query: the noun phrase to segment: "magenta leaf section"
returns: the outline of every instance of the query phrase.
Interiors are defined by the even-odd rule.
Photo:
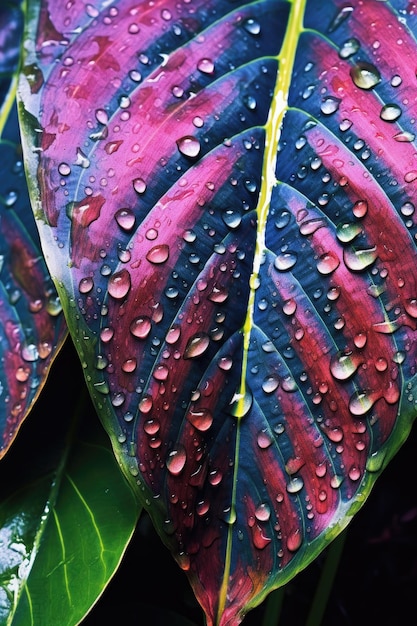
[[[44,383],[53,358],[66,333],[64,320],[57,293],[42,257],[39,238],[29,199],[23,166],[18,125],[12,83],[18,65],[23,23],[23,16],[18,3],[10,2],[0,8],[0,169],[1,173],[0,192],[0,435],[0,458],[5,455]]]
[[[266,0],[254,3],[201,0],[96,3],[70,2],[65,7],[43,0],[29,28],[37,42],[29,44],[20,87],[21,111],[29,168],[39,187],[31,192],[48,263],[62,300],[96,407],[112,439],[115,452],[164,541],[187,574],[210,625],[234,626],[275,587],[285,583],[309,562],[336,536],[363,502],[380,471],[407,437],[415,412],[415,368],[417,304],[415,233],[415,151],[416,57],[414,5],[403,2],[306,2],[303,28],[294,28],[295,10],[304,4]],[[293,81],[287,93],[281,94],[286,68],[294,53]],[[289,96],[282,128],[276,126],[277,106]],[[268,188],[269,171],[275,167],[276,183]]]

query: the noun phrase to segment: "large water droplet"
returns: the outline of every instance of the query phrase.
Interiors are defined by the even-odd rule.
[[[356,391],[350,399],[349,404],[349,408],[352,415],[357,416],[362,416],[366,414],[372,407],[376,401],[376,397],[372,393],[365,391]]]
[[[160,264],[164,263],[168,260],[169,256],[169,246],[165,244],[157,245],[150,249],[146,255],[146,259],[150,262],[154,264]]]
[[[360,42],[355,38],[350,38],[344,42],[339,52],[339,56],[343,59],[347,59],[353,55],[359,50],[360,46]]]
[[[111,296],[116,299],[123,299],[128,293],[131,287],[131,278],[129,273],[126,269],[122,269],[122,270],[113,274],[110,278],[108,284],[108,291]]]
[[[201,146],[199,140],[193,136],[185,136],[177,140],[177,146],[180,153],[187,157],[191,158],[195,158],[200,154]]]
[[[135,218],[134,214],[132,210],[128,208],[122,208],[115,212],[115,219],[117,223],[122,229],[126,231],[130,231],[134,226],[135,222]]]
[[[397,120],[401,116],[402,112],[401,108],[397,104],[393,103],[388,103],[383,106],[381,110],[380,115],[381,119],[388,122],[393,122]]]
[[[180,474],[184,468],[186,463],[187,457],[185,449],[182,445],[178,445],[177,447],[170,451],[167,457],[166,462],[166,466],[168,470],[172,475],[176,476]]]
[[[149,334],[152,326],[150,318],[146,316],[140,316],[133,320],[130,325],[130,330],[131,334],[137,338],[141,339],[145,339]]]
[[[377,250],[376,246],[369,249],[358,249],[344,250],[343,255],[344,263],[350,270],[355,271],[360,271],[364,270],[374,263],[377,257]]]
[[[93,288],[94,286],[94,282],[92,277],[85,277],[80,280],[79,285],[79,290],[81,294],[85,294],[90,292]]]
[[[317,270],[323,275],[327,275],[335,271],[340,264],[340,261],[336,254],[331,251],[330,252],[323,254],[319,259],[317,263]]]
[[[355,66],[351,68],[350,73],[352,79],[355,85],[360,88],[366,90],[372,89],[374,87],[380,82],[381,78],[379,70],[373,65],[367,62],[358,62]]]
[[[194,427],[199,431],[204,432],[208,430],[211,426],[213,422],[213,414],[207,409],[204,408],[200,409],[193,409],[188,412],[187,418]]]
[[[320,111],[325,115],[330,115],[336,112],[339,108],[341,102],[340,98],[338,98],[334,96],[329,96],[325,98],[324,98],[321,104]]]
[[[282,253],[277,256],[274,261],[274,267],[279,271],[287,271],[294,267],[297,261],[297,254],[292,252],[285,252],[287,253]]]
[[[206,333],[202,332],[196,334],[189,339],[186,347],[184,353],[184,359],[188,359],[195,358],[201,355],[206,351],[209,346],[210,342],[209,336]]]
[[[331,358],[330,369],[333,376],[338,380],[346,380],[355,373],[358,368],[360,361],[352,352],[339,352]]]

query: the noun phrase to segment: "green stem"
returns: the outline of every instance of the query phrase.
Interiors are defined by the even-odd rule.
[[[284,599],[285,591],[285,586],[283,586],[270,593],[265,603],[265,608],[262,622],[261,626],[278,626],[283,603]]]
[[[307,620],[306,626],[320,626],[327,607],[328,601],[340,561],[348,531],[344,530],[329,546],[327,555],[316,591],[313,600]]]

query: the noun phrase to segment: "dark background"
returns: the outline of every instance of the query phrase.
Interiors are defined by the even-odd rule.
[[[417,590],[417,467],[415,462],[417,449],[417,423],[407,441],[379,478],[368,500],[348,527],[341,557],[321,626],[354,626],[415,624],[415,602]],[[156,535],[148,518],[145,514],[139,523],[119,569],[96,605],[80,626],[101,626],[105,624],[128,624],[135,626],[204,626],[203,614],[194,598],[186,578]],[[72,344],[67,342],[56,359],[45,388],[11,450],[3,461],[3,472],[18,479],[19,471],[27,478],[30,456],[22,463],[22,450],[39,458],[39,447],[47,432],[55,438],[72,417],[84,382],[80,364]],[[306,626],[310,606],[328,553],[328,549],[286,586],[279,626]],[[262,626],[264,605],[248,613],[243,626]],[[97,417],[88,399],[84,419],[95,427]],[[82,423],[83,431],[89,424]],[[316,623],[307,626],[320,626]]]

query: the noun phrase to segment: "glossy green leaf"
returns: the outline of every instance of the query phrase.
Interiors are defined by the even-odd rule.
[[[0,505],[0,623],[5,626],[55,625],[72,626],[80,622],[100,596],[116,571],[136,525],[140,510],[132,492],[119,469],[99,423],[85,427],[92,416],[83,412],[66,420],[67,413],[60,410],[64,426],[56,430],[52,447],[50,437],[34,436],[32,442],[42,441],[35,449],[40,458],[29,449],[28,436],[25,432],[16,444],[16,452],[24,453],[32,468],[32,481],[27,482],[27,472],[21,470],[19,459],[10,454],[0,468],[1,484],[6,484],[7,476],[11,476],[12,489],[3,487],[2,492],[6,494]],[[71,435],[76,422],[84,422],[85,426]],[[35,410],[33,415],[41,419],[43,415]]]
[[[405,439],[415,416],[417,307],[415,197],[416,24],[413,7],[408,2],[295,0],[154,2],[72,3],[63,11],[47,0],[29,2],[28,34],[19,92],[31,197],[48,264],[58,289],[95,405],[109,433],[118,459],[164,541],[188,577],[210,625],[234,626],[273,589],[291,579],[334,539],[364,502],[380,472]]]

